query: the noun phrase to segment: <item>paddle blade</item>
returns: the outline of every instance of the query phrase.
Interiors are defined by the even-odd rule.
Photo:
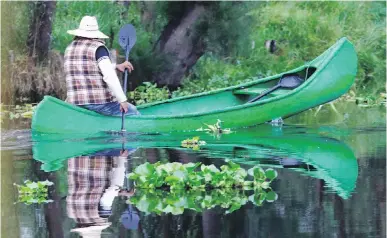
[[[136,31],[133,25],[129,24],[127,24],[122,27],[119,32],[119,43],[122,48],[127,52],[131,50],[131,49],[134,45],[136,41]]]
[[[126,229],[131,230],[137,230],[139,225],[140,220],[140,216],[139,216],[137,211],[135,211],[132,207],[132,205],[129,205],[129,207],[126,211],[125,210],[121,216],[121,222]]]
[[[297,87],[303,83],[303,82],[302,78],[297,75],[293,75],[295,74],[291,75],[283,76],[279,83],[279,85],[283,88],[287,88],[292,89]]]

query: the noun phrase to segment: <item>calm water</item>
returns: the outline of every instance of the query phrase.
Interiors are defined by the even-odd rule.
[[[2,156],[1,160],[2,190],[2,237],[82,237],[72,229],[84,226],[89,222],[102,222],[109,225],[106,229],[90,228],[82,230],[84,237],[386,237],[386,146],[385,109],[343,109],[338,106],[339,113],[332,113],[325,107],[314,117],[313,110],[287,120],[284,126],[263,125],[258,127],[238,130],[234,133],[217,137],[201,133],[156,135],[128,135],[124,138],[116,135],[96,135],[92,138],[77,136],[70,138],[49,138],[32,135],[29,130],[9,130],[2,133]],[[117,175],[113,178],[122,179],[125,171],[117,169],[120,163],[117,158],[123,145],[128,150],[126,172],[146,162],[201,162],[208,165],[213,163],[218,167],[224,164],[226,159],[236,162],[247,169],[257,164],[265,168],[274,168],[279,174],[270,187],[279,195],[275,202],[264,202],[261,207],[248,202],[239,209],[229,214],[219,206],[199,212],[187,209],[180,215],[146,213],[149,200],[136,207],[128,206],[125,195],[117,196],[114,200],[110,217],[105,219],[98,216],[98,203],[103,191],[112,181],[111,172]],[[13,183],[22,184],[25,179],[36,181],[47,179],[55,183],[48,193],[53,202],[45,205],[27,205],[17,202],[17,191]],[[181,140],[198,136],[208,143],[197,150],[181,147]],[[89,173],[99,167],[99,173]],[[123,224],[122,217],[127,219]]]

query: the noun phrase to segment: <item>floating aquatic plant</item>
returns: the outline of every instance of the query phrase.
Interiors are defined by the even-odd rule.
[[[160,161],[154,164],[145,163],[137,167],[128,177],[133,180],[136,188],[136,194],[128,202],[135,205],[142,211],[147,212],[180,214],[186,209],[191,209],[196,211],[211,208],[217,205],[228,209],[228,213],[238,209],[249,200],[257,205],[261,205],[265,201],[271,202],[276,200],[278,196],[270,189],[270,184],[277,176],[277,172],[272,169],[264,170],[258,166],[253,167],[247,171],[235,163],[230,161],[219,168],[213,165],[204,165],[200,163],[192,163],[184,164],[175,162],[162,164]],[[249,197],[245,194],[245,190],[253,190],[254,194]],[[246,180],[247,175],[252,175],[253,181]]]
[[[49,180],[43,181],[33,182],[29,180],[25,180],[23,185],[13,184],[17,187],[18,191],[18,202],[23,203],[28,205],[36,203],[38,204],[45,203],[49,203],[53,201],[54,200],[47,199],[48,197],[48,186],[52,186],[53,184],[52,182],[48,181]]]
[[[240,189],[225,188],[221,189],[214,189],[206,191],[198,190],[178,190],[171,192],[160,190],[151,190],[137,189],[135,195],[126,202],[132,204],[135,206],[141,211],[147,214],[154,213],[159,215],[163,213],[170,213],[174,215],[182,214],[186,210],[193,210],[199,212],[219,206],[222,208],[227,209],[224,213],[231,213],[237,210],[250,201],[257,206],[262,206],[264,202],[273,202],[278,198],[277,194],[271,190],[266,191],[262,189],[254,190],[254,194],[248,196],[246,191]]]
[[[231,130],[227,128],[228,129],[223,129],[221,126],[222,121],[218,119],[217,118],[217,122],[213,125],[209,125],[205,123],[204,124],[208,127],[203,129],[203,127],[197,129],[196,131],[204,131],[215,134],[228,134],[232,132]]]
[[[8,115],[9,119],[12,120],[18,119],[21,118],[26,118],[31,119],[33,115],[34,111],[36,107],[32,104],[17,105],[15,106],[5,105],[1,104],[0,110],[1,121],[2,121],[4,116]],[[7,107],[7,110],[5,110],[5,107]]]
[[[207,144],[205,143],[207,142],[203,141],[198,140],[201,138],[197,137],[193,137],[192,139],[187,139],[182,141],[181,143],[182,147],[187,148],[192,148],[194,150],[199,150],[200,146]]]

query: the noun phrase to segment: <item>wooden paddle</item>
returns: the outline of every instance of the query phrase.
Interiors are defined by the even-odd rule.
[[[125,51],[125,60],[128,61],[129,59],[129,54],[136,41],[136,31],[132,24],[127,24],[121,28],[119,32],[119,36],[118,41],[119,39],[119,44]],[[123,79],[124,83],[123,88],[124,93],[126,94],[127,89],[127,85],[128,69],[125,69]],[[124,125],[125,112],[122,112],[122,120],[121,131],[124,132],[126,131]]]

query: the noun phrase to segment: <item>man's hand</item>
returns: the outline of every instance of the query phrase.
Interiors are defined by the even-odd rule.
[[[120,156],[124,157],[128,157],[129,153],[129,151],[127,150],[121,150],[120,152]]]
[[[134,70],[133,66],[130,62],[126,61],[120,64],[117,64],[116,67],[119,71],[124,72],[125,68],[126,70],[127,68],[130,73],[133,69]]]
[[[135,193],[135,189],[134,189],[130,191],[126,190],[120,190],[118,194],[118,196],[122,196],[129,197],[133,196]]]
[[[126,113],[127,113],[130,106],[128,102],[126,101],[122,102],[120,104],[120,111]]]

